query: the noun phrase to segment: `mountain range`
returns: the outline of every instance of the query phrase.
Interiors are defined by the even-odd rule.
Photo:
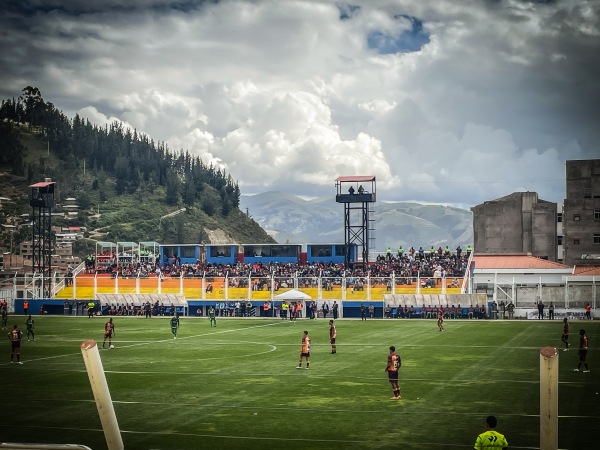
[[[447,244],[453,251],[459,244],[464,248],[469,244],[473,245],[472,211],[466,209],[438,204],[422,204],[415,202],[375,202],[374,209],[375,226],[371,236],[375,236],[374,248],[369,251],[384,253],[389,246],[395,251],[401,244],[405,249],[422,246],[425,250],[431,246],[444,248]],[[241,195],[240,200],[240,209],[246,212],[270,235],[279,243],[299,244],[304,243],[343,243],[345,234],[344,229],[344,206],[331,198],[304,199],[296,195],[283,192],[266,192],[254,195]],[[360,223],[352,220],[353,224]]]

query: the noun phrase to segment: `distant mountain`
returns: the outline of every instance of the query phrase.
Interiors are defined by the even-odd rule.
[[[401,244],[407,249],[411,247],[449,246],[453,250],[460,244],[463,248],[469,244],[473,245],[472,214],[470,210],[442,205],[429,205],[410,202],[388,203],[377,202],[375,206],[375,249],[371,251],[384,252],[389,245],[395,251]],[[240,207],[243,212],[247,209],[252,218],[279,243],[344,243],[344,207],[330,198],[322,198],[306,200],[292,194],[280,192],[267,192],[260,194],[240,197]]]

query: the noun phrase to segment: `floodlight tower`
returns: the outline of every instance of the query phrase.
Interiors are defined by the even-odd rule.
[[[362,263],[365,268],[368,264],[369,260],[369,249],[374,248],[375,230],[375,223],[373,206],[376,200],[376,180],[375,176],[341,176],[336,179],[336,186],[337,190],[336,199],[336,203],[344,203],[345,231],[345,263],[347,266],[350,261],[350,250],[351,244],[355,244],[362,257]]]
[[[39,182],[30,186],[31,190],[30,205],[32,209],[32,244],[33,262],[32,267],[34,274],[41,276],[35,281],[40,281],[37,287],[41,290],[34,296],[47,299],[50,295],[50,289],[52,276],[51,271],[51,260],[53,251],[53,244],[51,230],[52,209],[54,204],[55,183],[48,178],[43,182]]]

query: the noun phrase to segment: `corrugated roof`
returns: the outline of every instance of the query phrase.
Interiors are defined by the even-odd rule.
[[[600,276],[600,266],[575,266],[573,270],[573,275],[592,276]]]
[[[475,269],[559,269],[568,269],[570,266],[555,262],[546,260],[529,255],[474,255],[473,258],[475,262]]]
[[[374,176],[340,176],[334,181],[339,182],[359,182],[374,181],[376,177]]]

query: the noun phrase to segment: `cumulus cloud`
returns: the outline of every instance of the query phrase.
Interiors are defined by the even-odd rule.
[[[36,85],[47,99],[71,116],[77,113],[100,125],[116,120],[167,143],[172,150],[185,149],[224,169],[238,181],[244,194],[276,189],[309,196],[332,194],[334,179],[341,175],[377,175],[379,199],[475,204],[521,190],[537,191],[544,200],[559,201],[564,197],[564,160],[598,157],[600,137],[595,121],[600,103],[599,64],[600,6],[592,0],[549,2],[510,0],[486,2],[395,0],[341,2],[300,0],[288,3],[272,0],[207,2],[203,1],[135,0],[124,4],[115,0],[60,2],[53,0],[0,1],[5,12],[0,20],[4,33],[0,34],[0,98],[17,96],[25,85]]]

